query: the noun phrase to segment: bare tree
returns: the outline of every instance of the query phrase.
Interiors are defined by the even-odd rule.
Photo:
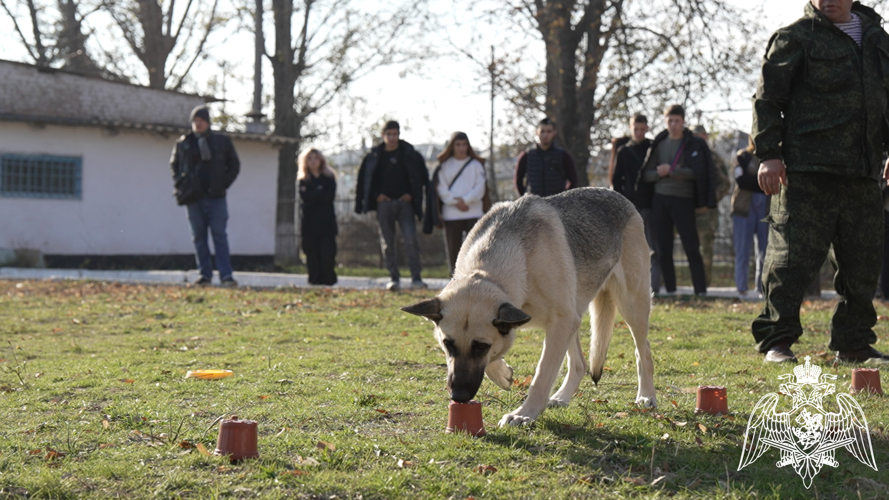
[[[296,205],[296,154],[306,136],[310,118],[349,88],[350,84],[382,66],[428,56],[418,39],[418,28],[423,20],[424,0],[411,0],[386,4],[372,5],[356,0],[272,0],[274,24],[274,53],[266,54],[273,68],[274,88],[274,129],[276,135],[296,139],[295,143],[284,145],[279,152],[279,160],[276,223],[276,262],[282,265],[299,263]]]
[[[110,15],[121,32],[129,47],[148,72],[148,86],[152,88],[179,90],[192,67],[204,52],[209,36],[222,22],[217,15],[218,0],[187,0],[184,6],[177,10],[175,0],[130,0],[118,1],[104,0],[103,7]]]
[[[86,18],[97,11],[97,6],[89,1],[73,0],[57,0],[53,2],[41,2],[33,0],[17,1],[13,3],[9,0],[0,0],[0,6],[9,17],[22,45],[34,63],[40,66],[50,66],[59,67],[85,74],[113,77],[113,75],[99,67],[92,58],[87,48],[87,41],[91,35],[91,30],[84,25]],[[24,13],[19,10],[20,6],[24,6]]]
[[[725,0],[491,0],[487,4],[490,16],[502,19],[504,10],[511,13],[510,22],[514,31],[533,35],[540,41],[544,52],[542,71],[527,71],[534,58],[511,46],[508,53],[518,55],[500,60],[499,85],[503,96],[514,105],[512,122],[524,121],[529,128],[544,114],[557,121],[562,145],[571,153],[581,172],[589,164],[592,150],[606,143],[615,129],[623,129],[629,113],[641,110],[653,110],[668,102],[678,102],[692,108],[705,97],[728,96],[742,84],[750,83],[762,39],[755,21]],[[479,74],[488,74],[488,64],[479,53]],[[588,185],[588,175],[579,175],[580,185]]]

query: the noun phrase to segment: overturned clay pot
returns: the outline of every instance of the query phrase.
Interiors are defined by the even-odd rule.
[[[480,437],[486,434],[484,427],[482,416],[482,404],[478,401],[473,400],[466,403],[450,402],[448,420],[446,432],[450,433],[459,432],[466,432],[475,437]]]
[[[697,390],[697,399],[695,413],[723,414],[724,415],[728,414],[727,399],[727,392],[725,387],[715,386],[699,386]]]
[[[861,392],[869,392],[873,394],[883,394],[881,386],[880,374],[879,369],[859,368],[852,369],[852,379],[850,392],[854,394]]]
[[[259,456],[257,448],[257,423],[254,421],[239,419],[237,415],[230,418],[222,420],[220,424],[216,450],[214,451],[214,455],[228,456],[233,463],[247,458],[255,458]]]

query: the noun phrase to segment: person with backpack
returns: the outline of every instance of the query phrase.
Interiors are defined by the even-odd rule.
[[[465,236],[484,213],[483,200],[486,193],[486,180],[484,166],[484,160],[475,153],[466,134],[462,132],[454,132],[444,151],[438,157],[440,164],[433,174],[428,198],[427,213],[427,223],[424,223],[424,233],[430,234],[434,220],[431,214],[435,213],[443,226],[450,271],[453,275],[458,254]]]

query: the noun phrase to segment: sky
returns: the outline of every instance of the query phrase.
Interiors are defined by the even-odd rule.
[[[466,131],[474,142],[486,146],[490,124],[490,103],[489,88],[480,88],[476,73],[463,61],[453,58],[445,58],[425,65],[419,71],[403,75],[400,67],[383,67],[353,84],[351,92],[362,104],[350,112],[331,107],[325,116],[326,122],[335,125],[330,133],[320,139],[318,146],[333,152],[359,147],[361,134],[373,123],[385,117],[398,119],[403,125],[402,137],[414,143],[443,143],[454,130]],[[241,82],[228,81],[226,85],[226,113],[245,114],[250,110],[252,96],[253,56],[253,38],[250,33],[218,33],[212,53],[222,54],[235,63]],[[761,9],[763,51],[771,32],[801,17],[806,0],[729,0],[740,7]],[[753,93],[752,85],[749,91],[739,95],[732,107],[740,111],[707,113],[702,117],[705,124],[719,123],[719,127],[750,130],[749,96]],[[6,14],[0,14],[0,58],[27,62],[27,57]],[[432,7],[457,44],[465,44],[468,37],[465,26],[459,28],[453,20],[450,0],[432,0]],[[504,35],[492,27],[476,26],[477,33],[483,33],[476,49],[487,54],[489,43]],[[194,68],[194,76],[215,72],[213,61],[205,61]],[[270,90],[272,68],[266,60],[263,69],[264,85]],[[505,102],[498,98],[495,102],[495,114],[503,117]],[[111,31],[97,25],[96,36],[109,40]],[[704,102],[702,109],[723,108],[723,103],[715,103],[709,108]]]

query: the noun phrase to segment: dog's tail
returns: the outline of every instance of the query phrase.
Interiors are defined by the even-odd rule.
[[[596,384],[601,378],[609,346],[613,333],[614,323],[616,315],[616,306],[610,293],[606,286],[599,292],[590,305],[591,326],[590,375]]]

